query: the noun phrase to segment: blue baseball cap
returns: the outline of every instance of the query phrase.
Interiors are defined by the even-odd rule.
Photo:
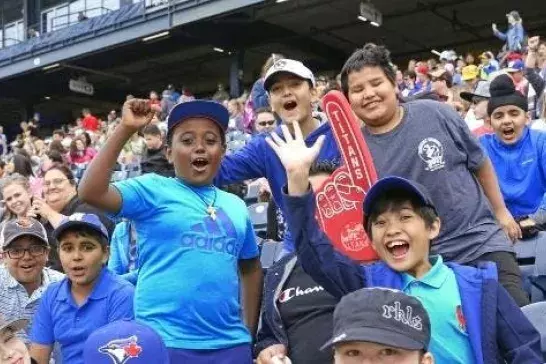
[[[172,109],[167,119],[168,133],[169,135],[175,127],[184,121],[190,118],[204,118],[209,119],[217,123],[224,132],[227,130],[229,121],[229,112],[223,105],[214,101],[202,100],[194,100],[178,104]]]
[[[83,356],[85,364],[111,364],[115,363],[140,364],[169,364],[170,361],[167,349],[160,336],[151,328],[143,324],[128,320],[119,320],[111,323],[96,330],[89,336],[84,345]]]
[[[506,72],[511,73],[520,72],[524,70],[525,66],[524,61],[520,59],[516,59],[518,60],[509,61],[508,66],[505,70]]]
[[[77,227],[87,227],[92,229],[102,235],[109,241],[109,235],[107,230],[100,220],[98,216],[94,214],[75,213],[71,215],[62,219],[59,225],[53,232],[53,238],[58,241],[58,237],[65,231],[70,228]]]
[[[378,198],[389,191],[402,190],[407,192],[417,197],[422,204],[432,208],[436,211],[434,204],[426,188],[418,183],[401,177],[393,176],[386,177],[379,180],[370,188],[364,200],[364,214],[366,218],[369,216]]]

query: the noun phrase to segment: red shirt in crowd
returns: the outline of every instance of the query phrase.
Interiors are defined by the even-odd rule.
[[[87,131],[96,132],[99,130],[100,126],[98,119],[92,115],[88,114],[90,115],[85,116],[82,121],[82,127]]]

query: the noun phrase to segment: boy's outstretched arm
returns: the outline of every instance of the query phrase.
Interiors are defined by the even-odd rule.
[[[116,213],[120,210],[122,202],[120,194],[116,188],[110,185],[111,174],[118,157],[124,146],[131,136],[141,128],[149,123],[153,117],[154,112],[150,106],[147,100],[134,99],[126,102],[123,107],[122,114],[122,121],[111,136],[107,140],[105,145],[89,165],[78,188],[78,194],[81,199],[93,206],[111,213]]]
[[[309,170],[319,153],[324,140],[321,136],[311,148],[306,146],[298,123],[294,122],[294,136],[291,135],[286,125],[282,126],[285,141],[274,133],[267,139],[268,143],[276,153],[286,169],[288,185],[284,196],[286,211],[286,219],[290,229],[293,233],[298,257],[304,269],[314,280],[335,297],[340,298],[346,294],[364,287],[363,269],[357,263],[335,251],[329,239],[319,226],[315,218],[315,195],[309,190]]]

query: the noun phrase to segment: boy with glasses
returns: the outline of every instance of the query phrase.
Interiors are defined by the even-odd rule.
[[[0,314],[8,320],[17,320],[22,319],[31,320],[37,308],[43,293],[51,283],[59,281],[65,276],[61,273],[44,266],[48,260],[49,246],[45,229],[37,220],[29,218],[22,220],[13,220],[5,222],[0,234],[1,245],[4,265],[0,265]],[[22,337],[26,340],[26,334]]]

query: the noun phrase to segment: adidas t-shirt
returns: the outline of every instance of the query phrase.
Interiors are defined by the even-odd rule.
[[[238,260],[258,257],[258,252],[254,232],[244,202],[235,196],[212,187],[191,187],[177,178],[167,178],[152,173],[140,177],[119,182],[115,184],[123,199],[120,215],[133,221],[138,238],[138,260],[139,272],[135,295],[135,318],[157,330],[168,348],[197,349],[220,349],[251,342],[250,335],[242,321],[239,295]],[[207,215],[207,207],[216,193],[216,220]]]

